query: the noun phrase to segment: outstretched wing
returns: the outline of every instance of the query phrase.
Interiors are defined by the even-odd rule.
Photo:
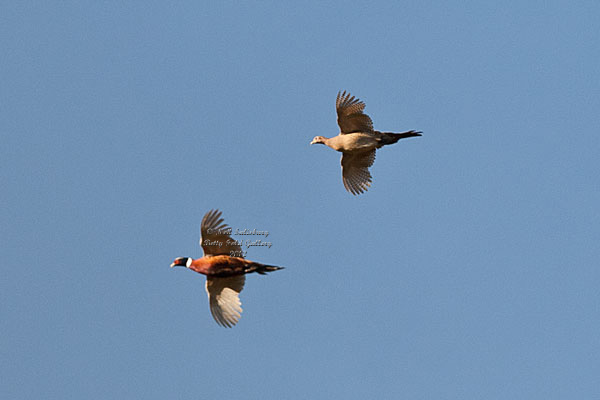
[[[375,160],[376,150],[374,150],[356,154],[350,153],[343,153],[341,160],[343,183],[347,191],[351,192],[354,195],[360,194],[368,190],[372,182],[372,178],[368,168],[372,166]]]
[[[231,238],[231,228],[226,224],[224,222],[223,218],[221,218],[222,212],[218,210],[212,210],[205,214],[201,224],[201,233],[200,244],[202,247],[205,255],[231,255],[231,252],[236,252],[236,256],[241,257],[241,246]]]
[[[239,293],[243,290],[245,282],[245,275],[238,275],[229,277],[207,277],[206,286],[206,290],[208,295],[210,310],[213,317],[218,324],[224,327],[231,327],[235,325],[241,317],[242,310],[241,306],[241,302],[239,298]]]
[[[338,117],[337,121],[342,134],[347,134],[355,132],[373,132],[373,124],[371,118],[367,115],[363,113],[366,104],[345,91],[343,93],[339,92],[336,99],[336,109]]]

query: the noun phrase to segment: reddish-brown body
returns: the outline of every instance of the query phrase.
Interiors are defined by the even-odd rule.
[[[242,310],[239,295],[244,287],[246,279],[245,274],[256,272],[262,275],[282,269],[283,267],[263,264],[247,260],[241,257],[233,257],[229,254],[243,254],[241,247],[241,241],[231,239],[231,228],[223,222],[220,211],[212,210],[205,214],[201,224],[201,236],[200,243],[204,252],[204,257],[195,260],[190,257],[179,257],[174,260],[170,267],[184,267],[207,276],[206,283],[206,290],[208,295],[210,310],[216,322],[225,327],[231,327],[235,325],[241,316]]]
[[[255,271],[257,267],[263,266],[263,264],[254,262],[238,257],[233,257],[226,255],[217,255],[215,256],[205,256],[195,260],[194,259],[189,268],[190,269],[208,276],[225,277],[245,274]]]

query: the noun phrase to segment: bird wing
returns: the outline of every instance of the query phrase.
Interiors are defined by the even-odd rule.
[[[205,255],[231,255],[231,252],[236,252],[236,256],[241,257],[241,246],[231,238],[231,228],[226,224],[221,216],[222,212],[218,210],[211,210],[205,214],[201,223],[201,233],[200,244],[202,247]]]
[[[354,195],[360,194],[368,190],[372,182],[372,178],[368,168],[372,166],[375,160],[376,151],[374,148],[373,150],[359,153],[343,153],[341,159],[343,183],[347,191],[351,192]]]
[[[228,277],[207,277],[206,285],[206,289],[208,296],[211,313],[216,322],[223,327],[232,327],[239,321],[242,312],[241,303],[239,297],[239,293],[243,290],[245,282],[245,275],[237,275]]]
[[[340,127],[341,134],[346,134],[356,132],[373,132],[373,124],[371,118],[367,115],[363,113],[366,104],[345,91],[343,93],[339,92],[336,99],[337,122]]]

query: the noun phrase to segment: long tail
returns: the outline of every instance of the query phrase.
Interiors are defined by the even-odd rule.
[[[401,139],[405,138],[421,136],[422,131],[416,131],[412,130],[405,132],[401,133],[385,132],[381,132],[382,136],[381,142],[383,147],[385,145],[393,144],[397,142]]]
[[[246,273],[250,273],[255,272],[262,275],[266,275],[267,272],[271,272],[283,269],[285,268],[283,267],[268,265],[266,265],[258,263],[253,263],[246,268]]]

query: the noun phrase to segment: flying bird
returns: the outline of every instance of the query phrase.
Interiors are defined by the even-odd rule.
[[[341,131],[336,137],[326,138],[322,136],[316,136],[310,144],[323,144],[337,151],[342,152],[341,162],[343,183],[346,190],[355,195],[363,193],[371,186],[372,178],[368,168],[372,166],[375,160],[376,149],[395,143],[404,138],[420,136],[422,132],[413,130],[401,133],[383,132],[374,130],[371,118],[363,113],[365,103],[345,92],[338,92],[336,100],[337,121]]]
[[[170,267],[181,266],[207,276],[206,285],[206,291],[208,295],[210,310],[215,321],[220,325],[226,327],[232,327],[237,323],[241,316],[242,311],[239,293],[243,290],[245,282],[245,274],[254,272],[264,275],[268,272],[279,270],[284,268],[246,260],[242,257],[241,242],[231,238],[231,229],[224,221],[219,210],[212,210],[205,214],[201,224],[201,234],[200,243],[204,252],[204,256],[195,260],[189,257],[177,257]]]

